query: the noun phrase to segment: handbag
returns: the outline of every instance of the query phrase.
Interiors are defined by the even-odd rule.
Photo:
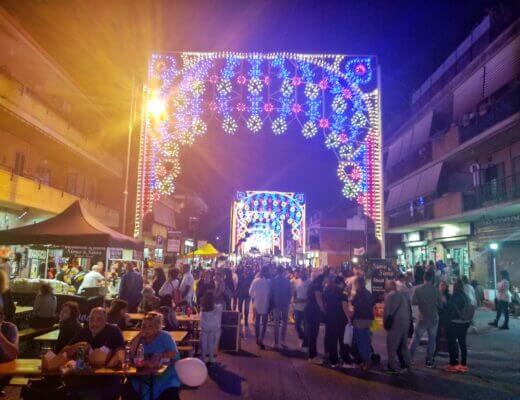
[[[345,345],[352,346],[353,336],[353,327],[351,323],[349,321],[345,327],[343,339],[343,342]]]

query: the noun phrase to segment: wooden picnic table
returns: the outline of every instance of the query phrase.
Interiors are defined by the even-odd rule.
[[[67,376],[134,376],[149,377],[150,389],[150,400],[153,400],[153,393],[154,377],[163,374],[168,366],[162,366],[157,369],[138,369],[132,366],[124,369],[122,368],[117,369],[102,367],[103,368],[88,369],[77,372],[68,373]],[[54,370],[41,370],[41,359],[16,359],[12,361],[4,363],[0,363],[0,376],[58,376],[63,374],[60,369]]]
[[[45,341],[52,342],[56,342],[59,334],[59,330],[54,330],[47,333],[34,338],[35,341]],[[169,333],[173,340],[177,343],[181,343],[187,336],[188,332],[184,331],[171,331],[167,333]],[[131,341],[140,331],[134,330],[126,330],[122,331],[125,342]]]
[[[33,311],[33,307],[31,306],[16,306],[16,308],[15,315],[20,314],[31,312]]]
[[[200,314],[193,314],[189,316],[185,315],[177,314],[176,317],[177,321],[180,322],[187,323],[185,322],[194,323],[200,322]],[[129,313],[128,315],[130,320],[139,321],[140,321],[144,319],[145,313]]]

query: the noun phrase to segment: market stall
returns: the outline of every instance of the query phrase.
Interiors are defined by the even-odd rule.
[[[49,266],[64,262],[84,267],[88,267],[102,260],[106,269],[111,259],[124,260],[134,260],[140,262],[143,252],[143,243],[107,227],[88,214],[79,201],[75,201],[60,214],[47,220],[36,224],[8,230],[0,231],[0,245],[25,246],[26,250],[23,258],[23,262],[26,273],[14,278],[22,281],[17,285],[21,288],[25,286],[38,287],[34,282],[41,282],[41,278],[47,278]]]

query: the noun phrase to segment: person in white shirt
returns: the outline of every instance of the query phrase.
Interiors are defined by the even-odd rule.
[[[103,270],[103,266],[98,263],[91,268],[93,269],[85,275],[83,280],[78,290],[78,294],[82,294],[86,288],[93,288],[101,286],[102,282],[104,281],[104,277],[101,273]]]
[[[470,284],[467,276],[463,276],[461,279],[463,284],[463,289],[465,294],[468,298],[472,306],[476,308],[477,306],[477,301],[475,291],[472,285]]]
[[[194,289],[194,285],[195,281],[193,276],[190,270],[190,265],[186,264],[183,267],[184,273],[180,284],[181,298],[185,301],[191,306],[193,302]]]
[[[497,327],[502,314],[504,314],[504,323],[499,329],[505,330],[509,330],[509,305],[512,300],[512,295],[510,291],[510,281],[509,272],[503,269],[500,273],[502,279],[497,285],[496,297],[497,301],[496,308],[497,313],[494,321],[488,324]]]
[[[304,312],[307,301],[307,293],[310,282],[307,278],[307,272],[303,269],[298,273],[298,278],[293,281],[293,302],[295,322],[295,327],[299,338],[302,342],[301,345],[303,349],[307,348],[306,342],[305,327],[305,314]]]
[[[178,278],[179,272],[178,268],[172,268],[168,270],[168,278],[159,290],[157,295],[161,298],[165,298],[166,296],[170,296],[172,301],[177,305],[180,300],[180,295],[177,293],[180,285]]]
[[[214,361],[214,355],[220,338],[222,313],[223,309],[222,304],[216,304],[214,293],[211,291],[206,292],[201,300],[201,319],[200,326],[201,330],[200,334],[201,352],[201,358],[209,366],[213,365]]]
[[[269,273],[268,267],[263,266],[258,277],[254,279],[249,290],[249,294],[252,300],[253,307],[256,315],[255,318],[255,334],[257,339],[257,343],[262,350],[266,348],[263,343],[267,327],[270,295],[270,280],[268,279]],[[262,322],[262,327],[260,330],[260,325]]]

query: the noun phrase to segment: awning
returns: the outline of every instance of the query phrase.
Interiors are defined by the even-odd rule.
[[[436,191],[443,163],[437,163],[431,167],[407,179],[394,187],[390,188],[389,195],[385,207],[386,210],[392,210],[419,198],[420,197],[430,195]]]
[[[195,251],[192,252],[187,254],[187,256],[192,257],[198,256],[201,257],[216,257],[221,254],[220,253],[211,243],[207,243]]]
[[[143,251],[144,243],[120,233],[107,227],[88,214],[88,213],[82,206],[79,200],[77,200],[61,213],[51,218],[39,223],[8,230],[0,231],[0,244],[10,245],[23,244],[49,244],[54,245],[77,246],[111,247],[127,249],[131,249]]]

